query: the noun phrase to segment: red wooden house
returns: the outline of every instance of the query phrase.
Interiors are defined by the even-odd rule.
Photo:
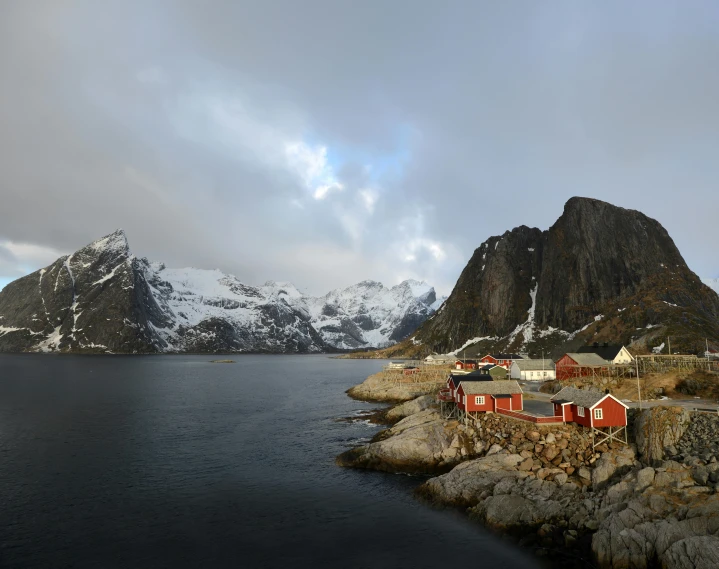
[[[594,353],[567,353],[555,362],[555,372],[557,380],[565,380],[591,375],[593,367],[610,365],[611,363]]]
[[[511,410],[523,410],[522,389],[515,380],[495,381],[470,381],[462,380],[459,385],[456,397],[457,407],[466,413],[487,412],[495,412],[501,408]]]
[[[513,361],[518,360],[524,359],[521,355],[508,353],[499,353],[497,354],[488,354],[480,360],[485,364],[492,364],[504,367],[505,369],[509,370]]]
[[[457,389],[461,380],[462,376],[458,375],[450,374],[447,379],[446,384],[447,388],[450,390],[450,394],[453,400],[455,399]]]
[[[612,395],[592,390],[584,390],[566,386],[550,399],[554,406],[554,416],[562,416],[565,422],[573,422],[589,428],[601,429],[607,427],[627,427],[627,406]]]
[[[455,365],[455,369],[462,370],[475,370],[478,368],[479,364],[477,360],[456,360]]]

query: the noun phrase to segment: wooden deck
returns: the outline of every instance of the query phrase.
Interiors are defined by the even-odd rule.
[[[526,411],[516,411],[499,408],[496,412],[503,415],[517,419],[537,424],[559,424],[564,423],[563,416],[545,416],[539,415]]]

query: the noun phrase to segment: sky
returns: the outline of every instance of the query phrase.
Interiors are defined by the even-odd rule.
[[[118,228],[125,229],[133,253],[175,267],[218,268],[256,286],[268,280],[291,281],[302,291],[314,295],[371,278],[392,286],[407,278],[425,280],[447,295],[475,248],[488,238],[522,224],[548,229],[572,195],[592,197],[646,213],[665,225],[691,268],[702,277],[719,277],[719,33],[719,2],[530,1],[320,0],[124,0],[2,0],[0,14],[0,287]]]

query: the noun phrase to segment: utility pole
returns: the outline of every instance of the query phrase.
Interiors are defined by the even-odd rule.
[[[671,355],[671,346],[670,337],[667,337],[668,345],[668,354]]]
[[[642,409],[641,396],[639,377],[638,357],[635,357],[636,375],[637,381],[637,385],[639,404],[639,408]]]
[[[705,339],[706,349],[705,356],[707,360],[707,372],[709,372],[711,367],[709,357],[708,339],[706,337]]]

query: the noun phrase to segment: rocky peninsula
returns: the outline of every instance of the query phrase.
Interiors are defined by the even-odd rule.
[[[540,557],[567,567],[598,567],[602,569],[654,568],[679,569],[719,567],[719,445],[715,435],[719,430],[719,415],[693,414],[679,407],[659,407],[630,413],[630,444],[592,445],[591,431],[575,424],[542,426],[490,413],[468,424],[443,418],[434,404],[434,396],[426,394],[399,405],[385,415],[388,421],[400,420],[366,444],[336,457],[340,466],[433,476],[417,487],[417,495],[434,506],[462,508],[470,518],[534,551]],[[354,397],[368,396],[370,400],[389,400],[374,382],[351,390]],[[408,399],[409,391],[395,399]]]

